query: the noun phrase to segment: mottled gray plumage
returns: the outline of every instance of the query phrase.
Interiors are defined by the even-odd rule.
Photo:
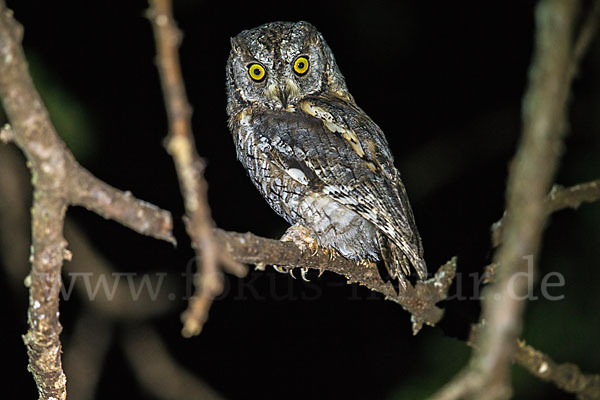
[[[348,90],[330,49],[319,32],[309,23],[274,22],[243,32],[232,39],[232,48],[227,67],[227,84],[229,125],[235,142],[238,156],[256,186],[274,210],[291,224],[307,228],[321,246],[334,248],[347,258],[357,260],[384,261],[390,275],[404,283],[412,265],[421,279],[426,276],[423,249],[403,183],[393,163],[393,158],[383,132],[356,104]]]

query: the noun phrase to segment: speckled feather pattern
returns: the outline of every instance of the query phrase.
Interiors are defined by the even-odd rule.
[[[255,185],[273,209],[288,222],[306,227],[322,246],[334,248],[347,258],[374,261],[383,260],[391,276],[403,282],[412,265],[422,279],[426,276],[426,270],[421,242],[400,174],[393,165],[393,158],[383,132],[356,104],[347,89],[330,49],[319,32],[307,22],[293,23],[276,22],[243,32],[232,39],[232,49],[227,68],[227,79],[229,124],[236,146],[238,157]],[[258,83],[249,76],[248,65],[259,62],[266,71],[266,78]],[[306,57],[310,62],[310,70],[304,75],[294,74],[293,63],[297,56]]]

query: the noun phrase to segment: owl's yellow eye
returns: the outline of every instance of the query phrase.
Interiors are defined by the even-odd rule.
[[[266,73],[265,69],[262,65],[257,63],[253,63],[248,66],[248,72],[250,76],[254,81],[258,82],[262,81],[265,77]]]
[[[310,64],[308,58],[303,56],[298,56],[295,60],[293,64],[293,68],[296,74],[301,75],[302,75],[306,74],[309,69]]]

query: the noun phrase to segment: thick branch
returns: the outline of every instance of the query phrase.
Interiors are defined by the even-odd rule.
[[[59,313],[60,276],[63,259],[67,258],[66,248],[67,244],[62,234],[62,224],[66,209],[65,202],[48,195],[37,189],[34,193],[34,203],[32,209],[32,265],[30,274],[28,279],[30,294],[29,298],[28,321],[29,328],[27,334],[23,336],[29,359],[29,370],[33,375],[39,391],[40,399],[66,398],[66,377],[62,371],[60,334],[63,329],[58,319]]]
[[[447,297],[448,289],[454,278],[456,267],[456,258],[451,260],[440,268],[434,277],[424,282],[420,281],[414,287],[409,284],[406,290],[396,291],[391,282],[382,280],[379,272],[373,264],[356,263],[330,251],[303,252],[292,243],[259,237],[250,233],[243,234],[224,231],[216,228],[215,235],[222,244],[224,249],[236,260],[244,263],[264,265],[284,265],[294,267],[302,267],[315,269],[321,272],[329,271],[346,277],[349,283],[358,283],[372,290],[384,295],[386,299],[394,301],[412,314],[413,331],[414,335],[420,330],[423,324],[434,326],[441,318],[443,311],[435,304]]]
[[[495,263],[501,266],[497,272],[497,281],[486,290],[482,316],[483,328],[476,345],[476,350],[468,368],[447,385],[433,398],[440,399],[475,398],[504,399],[510,397],[509,366],[515,347],[515,342],[521,330],[521,318],[526,302],[517,299],[527,290],[524,280],[516,281],[512,288],[508,285],[513,274],[526,269],[526,256],[537,257],[547,214],[544,201],[554,178],[562,149],[562,138],[566,124],[566,106],[573,69],[572,33],[578,3],[574,1],[552,0],[542,0],[536,8],[536,48],[530,72],[530,80],[523,104],[523,132],[520,144],[510,169],[507,190],[507,211],[506,224],[502,237],[502,245],[495,256]]]
[[[63,260],[71,258],[62,232],[66,208],[72,204],[81,205],[144,233],[172,242],[171,229],[171,215],[101,183],[79,165],[54,130],[42,101],[31,80],[21,45],[22,27],[12,18],[12,12],[6,8],[4,1],[0,0],[0,97],[7,116],[12,125],[13,130],[2,129],[2,141],[13,140],[25,154],[31,170],[34,189],[34,202],[32,210],[32,263],[29,277],[30,295],[28,315],[29,330],[24,338],[29,358],[29,366],[37,385],[40,399],[66,399],[66,379],[62,370],[60,334],[62,328],[58,320],[60,276]]]

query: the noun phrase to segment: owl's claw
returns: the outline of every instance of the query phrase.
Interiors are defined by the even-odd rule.
[[[286,273],[291,273],[292,269],[290,267],[275,265],[273,265],[273,269],[278,272],[281,273],[285,274]]]
[[[308,272],[308,268],[300,268],[301,272],[301,278],[306,282],[311,282],[309,281],[311,280],[307,279],[306,274]]]
[[[290,267],[283,266],[273,265],[274,270],[280,273],[286,273],[290,275],[293,279],[297,279],[295,275],[294,274],[294,269]],[[302,279],[306,282],[310,282],[306,275],[307,274],[309,269],[305,267],[301,267],[300,270],[300,275]],[[320,277],[323,271],[321,271],[319,275],[319,277]]]
[[[334,261],[336,257],[336,251],[332,248],[324,248],[323,251],[328,257],[329,259],[329,261]]]

